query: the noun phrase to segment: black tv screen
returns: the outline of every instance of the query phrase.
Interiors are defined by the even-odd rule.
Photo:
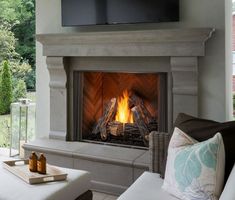
[[[116,24],[131,23],[151,23],[164,22],[179,21],[179,0],[61,0],[62,12],[62,26],[69,26],[92,25]]]

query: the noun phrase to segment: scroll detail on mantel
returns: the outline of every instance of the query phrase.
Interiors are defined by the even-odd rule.
[[[175,29],[135,31],[99,32],[64,34],[47,34],[37,35],[37,39],[43,46],[43,55],[47,57],[47,65],[50,75],[50,138],[55,138],[64,140],[71,139],[72,132],[71,113],[71,98],[68,99],[70,89],[68,89],[68,77],[72,69],[71,64],[69,59],[74,57],[79,58],[84,58],[88,57],[95,58],[113,58],[122,60],[123,58],[130,59],[134,57],[146,58],[146,62],[151,57],[156,58],[169,57],[169,63],[162,67],[155,67],[150,71],[155,72],[162,72],[167,73],[168,81],[168,130],[172,127],[172,123],[176,116],[180,112],[185,112],[197,116],[198,112],[198,56],[205,56],[205,43],[211,36],[215,29],[209,28],[195,28],[191,29]],[[144,68],[136,67],[135,72],[143,72]],[[91,67],[84,69],[90,71],[95,70]],[[121,71],[117,68],[114,68],[115,71]],[[67,63],[65,58],[69,57]],[[84,70],[82,66],[78,69]],[[131,70],[127,67],[126,71]],[[108,70],[106,67],[104,70]]]

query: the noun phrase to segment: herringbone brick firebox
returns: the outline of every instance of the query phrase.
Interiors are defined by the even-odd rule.
[[[104,142],[128,146],[148,146],[148,136],[151,131],[158,131],[158,121],[161,120],[158,115],[160,102],[160,97],[166,93],[160,94],[161,89],[159,89],[164,82],[161,83],[164,77],[165,73],[133,73],[87,72],[76,72],[83,76],[83,86],[79,92],[79,93],[83,93],[82,109],[82,141]],[[164,97],[164,102],[166,102],[166,97]]]

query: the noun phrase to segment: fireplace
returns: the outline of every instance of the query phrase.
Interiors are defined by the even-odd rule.
[[[48,69],[50,74],[50,127],[49,138],[67,141],[82,141],[87,140],[91,141],[89,136],[93,131],[94,127],[104,115],[106,106],[113,98],[119,99],[125,90],[129,91],[140,99],[157,124],[157,131],[170,131],[179,112],[184,112],[196,116],[198,115],[198,57],[205,55],[205,43],[215,30],[208,28],[193,28],[191,29],[176,29],[129,31],[102,32],[90,33],[64,34],[51,34],[37,35],[37,39],[43,44],[43,55],[47,56],[46,60]],[[98,80],[96,86],[103,85],[103,92],[96,101],[99,102],[99,106],[92,108],[87,108],[88,103],[86,94],[96,88],[88,85],[88,79]],[[141,85],[146,87],[141,89],[131,82],[127,81],[125,77],[130,77]],[[113,85],[109,79],[107,84],[104,80],[116,76],[112,79],[119,84]],[[114,137],[109,138],[107,135],[102,139],[110,143]],[[149,76],[142,83],[140,76]],[[111,120],[106,125],[106,131],[108,126],[117,120]],[[154,85],[154,91],[149,88],[147,84]],[[144,84],[146,80],[152,80],[152,82]],[[126,84],[127,88],[123,86],[120,83]],[[146,146],[143,143],[139,146]],[[102,77],[103,81],[98,79]]]
[[[116,139],[119,143],[113,143],[114,136],[98,141],[90,140],[89,136],[97,125],[100,119],[104,117],[107,106],[115,97],[117,103],[124,93],[130,98],[136,97],[141,103],[128,103],[128,108],[131,110],[142,103],[157,124],[157,131],[171,131],[178,112],[184,112],[196,116],[198,115],[198,66],[198,57],[205,55],[205,43],[211,36],[214,30],[209,28],[145,30],[139,31],[118,31],[87,33],[59,34],[49,34],[37,35],[37,40],[43,44],[43,54],[46,58],[46,63],[50,76],[50,125],[49,138],[24,145],[28,153],[32,151],[45,152],[51,163],[60,166],[90,171],[92,176],[92,189],[120,194],[135,181],[137,177],[149,168],[149,152],[143,141],[140,147],[135,143],[127,144],[130,148],[123,147],[126,138]],[[127,133],[122,133],[123,125],[118,124],[118,128],[112,128],[112,133],[121,132],[121,136]],[[117,123],[114,115],[105,127]],[[94,95],[89,102],[86,102],[90,94]],[[99,95],[92,101],[97,91]],[[142,138],[147,135],[138,133]],[[111,113],[116,115],[116,111]],[[111,172],[107,177],[107,172]],[[102,144],[93,144],[97,142]],[[96,101],[99,106],[95,105]]]
[[[74,71],[74,82],[78,83],[82,81],[81,87],[73,87],[79,91],[74,92],[75,95],[82,94],[80,99],[75,97],[74,106],[75,108],[77,104],[81,104],[79,113],[74,116],[75,121],[81,121],[75,124],[75,130],[78,130],[76,134],[79,140],[89,142],[104,143],[115,145],[130,147],[148,147],[148,137],[150,132],[166,129],[167,121],[165,118],[161,119],[159,112],[167,113],[167,105],[163,106],[159,109],[161,100],[163,104],[167,104],[167,92],[162,90],[167,90],[166,83],[166,73],[153,73],[107,72],[84,72]],[[79,120],[75,118],[81,116]]]

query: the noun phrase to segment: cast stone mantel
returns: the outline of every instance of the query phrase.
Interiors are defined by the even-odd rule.
[[[78,33],[68,34],[41,34],[37,35],[37,39],[43,46],[43,55],[47,57],[47,65],[50,75],[50,138],[65,140],[68,134],[69,105],[68,94],[69,91],[67,87],[68,81],[68,72],[70,67],[67,61],[66,57],[113,57],[118,58],[139,57],[148,59],[150,57],[169,57],[169,67],[160,71],[168,73],[168,83],[170,92],[168,106],[168,119],[170,126],[179,112],[185,112],[197,116],[198,114],[198,56],[205,56],[205,43],[211,36],[214,31],[212,28],[191,28],[189,29],[170,29],[154,30],[132,31],[95,32]]]
[[[69,56],[134,56],[205,56],[205,43],[211,36],[215,29],[207,28],[193,28],[191,29],[170,29],[156,30],[134,31],[124,31],[102,32],[93,32],[66,34],[37,34],[37,40],[43,44],[43,55],[46,56],[62,56],[60,57]]]

